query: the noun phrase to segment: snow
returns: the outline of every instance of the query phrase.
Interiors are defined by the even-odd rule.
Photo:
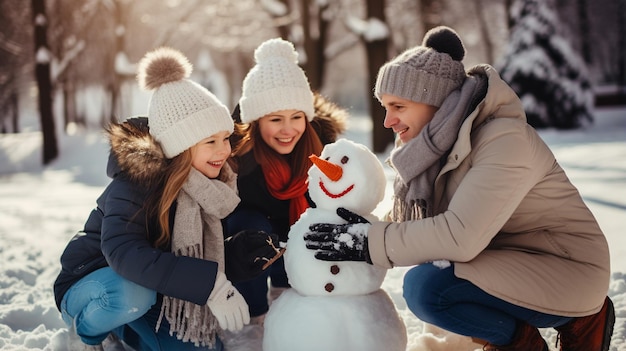
[[[77,230],[81,229],[98,196],[108,182],[105,171],[108,147],[100,130],[92,130],[72,135],[59,135],[60,158],[46,167],[41,166],[41,133],[34,132],[0,136],[0,350],[65,350],[67,331],[55,306],[52,293],[52,284],[59,270],[59,256],[68,241]],[[610,351],[626,351],[626,237],[623,233],[626,221],[626,108],[597,108],[595,123],[585,130],[562,132],[550,130],[541,133],[572,181],[576,185],[607,236],[611,250],[612,278],[608,294],[614,300],[617,318]],[[391,299],[404,323],[408,337],[407,351],[461,351],[480,350],[480,346],[469,342],[467,338],[453,335],[420,321],[409,312],[402,296],[402,278],[408,268],[395,268],[388,271],[382,286]],[[226,341],[229,351],[260,351],[263,332],[259,326],[247,326],[238,334],[229,336]],[[352,116],[346,137],[369,146],[371,123],[366,116]],[[373,212],[379,217],[390,207],[393,175],[391,169],[385,168],[387,183],[385,198]],[[546,329],[541,331],[553,351],[556,337],[554,330]],[[388,155],[377,155],[382,162]],[[35,113],[29,118],[36,120]]]
[[[269,12],[272,16],[277,17],[279,17],[287,15],[288,10],[287,6],[283,3],[279,1],[273,0],[261,0],[261,4],[264,9]]]
[[[355,16],[347,16],[345,23],[349,30],[355,34],[362,36],[368,42],[372,42],[378,40],[383,40],[389,36],[389,29],[385,23],[379,19],[375,18],[370,18],[366,20],[361,19]]]
[[[45,65],[46,64],[50,63],[51,59],[51,55],[49,50],[46,47],[42,46],[38,48],[38,49],[35,56],[35,61],[39,64]]]

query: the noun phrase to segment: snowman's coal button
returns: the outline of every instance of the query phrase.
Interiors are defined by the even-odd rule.
[[[335,275],[339,273],[340,271],[340,269],[338,265],[332,265],[330,268],[330,270],[331,274]]]
[[[330,293],[331,292],[334,290],[334,285],[331,283],[327,283],[325,286],[325,290]]]

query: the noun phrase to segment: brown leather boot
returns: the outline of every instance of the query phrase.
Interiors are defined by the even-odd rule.
[[[598,313],[590,316],[576,318],[562,326],[555,328],[559,333],[557,340],[557,345],[560,339],[561,351],[608,351],[613,331],[615,320],[615,313],[613,304],[610,298],[606,297],[603,307]]]
[[[526,323],[521,322],[522,324],[518,325],[515,336],[514,337],[510,344],[501,346],[487,343],[483,346],[483,350],[488,351],[549,351],[548,347],[546,343],[539,333],[538,329]],[[480,339],[472,339],[476,342]]]

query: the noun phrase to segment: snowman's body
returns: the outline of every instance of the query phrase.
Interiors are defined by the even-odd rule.
[[[343,176],[338,180],[330,180],[314,165],[309,171],[309,194],[318,207],[308,209],[291,228],[284,258],[286,271],[292,288],[285,291],[271,306],[265,320],[263,347],[264,351],[298,351],[313,350],[336,351],[356,350],[363,351],[374,350],[405,351],[407,342],[405,326],[387,293],[380,288],[387,270],[364,262],[342,261],[338,262],[322,261],[315,258],[315,251],[306,248],[303,237],[313,223],[344,224],[345,220],[336,214],[337,207],[344,207],[372,221],[377,219],[370,213],[382,199],[386,180],[380,162],[366,147],[340,138],[336,143],[327,145],[321,156],[331,162],[341,165],[347,154],[350,161],[343,165]],[[350,180],[350,172],[362,172]]]
[[[406,351],[407,339],[404,324],[397,314],[394,305],[387,293],[381,289],[367,295],[317,296],[302,296],[294,289],[288,289],[272,304],[266,318],[263,345],[263,350],[284,351],[346,351],[350,350],[363,351]]]

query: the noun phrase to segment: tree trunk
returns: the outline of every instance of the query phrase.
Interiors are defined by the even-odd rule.
[[[511,7],[512,7],[515,0],[505,0],[505,9],[507,17],[507,22],[508,28],[510,33],[515,24],[515,20],[511,13]]]
[[[489,36],[490,31],[489,20],[485,11],[483,11],[483,0],[476,0],[476,8],[478,15],[478,21],[482,39],[483,37],[485,47],[486,55],[487,59],[490,64],[493,64],[495,60],[494,53],[494,48],[493,42],[490,35]]]
[[[64,117],[65,127],[66,132],[68,127],[72,123],[76,125],[84,125],[83,121],[78,118],[76,104],[76,90],[73,83],[68,78],[63,84]]]
[[[580,24],[581,46],[582,55],[586,64],[592,64],[591,46],[590,39],[590,29],[587,2],[586,0],[578,0],[577,2],[579,22]]]
[[[50,76],[50,52],[47,42],[47,21],[45,5],[44,0],[32,0],[32,11],[34,30],[34,40],[35,58],[36,62],[35,69],[35,74],[38,87],[38,100],[43,138],[43,164],[46,165],[58,157],[58,149],[54,119],[52,104],[52,84]]]
[[[115,123],[118,121],[118,115],[122,115],[121,102],[120,104],[121,84],[123,77],[116,71],[115,62],[119,53],[124,52],[125,48],[125,35],[116,32],[115,47],[112,54],[112,80],[110,85],[109,85],[111,97],[111,105],[108,118],[108,122]],[[126,21],[125,19],[123,5],[121,1],[114,1],[115,8],[114,11],[114,16],[116,24],[116,28],[122,27],[126,28]],[[123,115],[119,117],[123,120]]]
[[[0,91],[2,93],[6,95],[6,99],[0,94],[0,134],[7,134],[11,132],[17,133],[16,129],[17,125],[16,115],[17,111],[17,95],[12,84],[10,79],[6,87],[3,87],[5,91]],[[10,124],[11,128],[8,128]]]
[[[619,50],[617,50],[618,60],[618,81],[622,88],[622,93],[626,87],[626,23],[626,0],[620,0],[618,4],[619,14],[618,21],[619,21],[618,25],[619,33],[621,33],[619,36]]]
[[[325,73],[326,61],[324,55],[328,33],[329,23],[322,14],[328,4],[322,5],[314,4],[310,6],[308,0],[301,1],[303,36],[304,37],[303,44],[306,55],[306,61],[302,65],[313,91],[320,91],[323,85],[323,78]]]
[[[9,74],[7,79],[1,81],[2,87],[0,91],[0,134],[14,133],[18,133],[18,118],[19,114],[18,97],[16,79],[14,74]]]
[[[281,22],[277,27],[280,37],[286,40],[290,40],[290,33],[289,26],[287,23]],[[283,4],[287,10],[286,12],[288,17],[291,17],[291,8],[290,4],[288,0],[279,0],[279,2]],[[277,16],[276,16],[271,13],[269,14],[273,16],[271,17],[277,18]]]
[[[15,90],[11,93],[10,102],[11,100],[12,110],[12,126],[14,133],[20,133],[18,119],[19,121],[19,101],[18,94],[16,90]]]
[[[373,150],[376,154],[384,152],[388,145],[393,143],[394,139],[393,132],[383,126],[385,115],[385,110],[371,92],[375,84],[379,68],[388,60],[388,54],[389,38],[369,42],[365,41],[367,57],[368,83],[369,110],[373,125]],[[383,23],[387,23],[384,12],[385,6],[385,1],[377,0],[367,0],[367,18],[375,18],[379,20]]]

